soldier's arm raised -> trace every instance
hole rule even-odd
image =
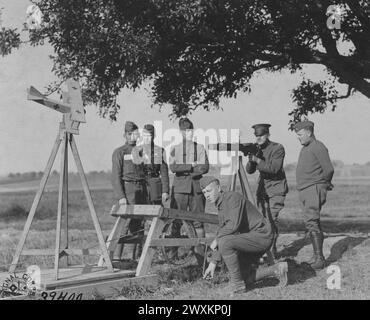
[[[279,145],[277,149],[272,153],[271,159],[265,160],[260,159],[257,165],[257,168],[259,171],[271,174],[275,174],[280,171],[283,167],[283,164],[285,155],[285,151],[283,145]]]

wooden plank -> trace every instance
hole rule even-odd
[[[81,249],[75,248],[77,249],[70,248],[72,249],[62,249],[60,252],[60,256],[69,255],[80,255],[84,256],[93,255],[100,255],[101,253],[99,250],[95,249]],[[47,256],[56,254],[54,249],[27,249],[22,251],[22,255],[27,256]]]
[[[152,239],[150,243],[151,248],[152,247],[165,247],[192,246],[196,246],[202,244],[210,244],[215,239],[213,238],[187,238],[183,239],[177,238],[161,238],[159,239]]]
[[[37,209],[45,187],[58,151],[61,141],[60,134],[59,131],[56,139],[51,153],[46,166],[43,176],[41,180],[40,185],[33,202],[30,211],[28,215],[27,220],[22,233],[21,238],[18,244],[13,258],[12,263],[9,269],[9,272],[14,272],[17,265],[27,237],[35,214]]]
[[[152,239],[157,239],[162,234],[163,228],[165,224],[165,221],[155,216],[152,221],[143,249],[136,271],[136,276],[145,276],[148,272],[150,268],[154,254],[156,250],[150,246]]]
[[[77,276],[73,276],[68,278],[64,278],[56,281],[48,281],[47,279],[45,283],[41,283],[41,287],[46,290],[50,290],[57,289],[69,286],[75,286],[95,282],[110,280],[120,278],[131,277],[135,275],[135,271],[131,270],[115,270],[113,273],[107,270],[103,270],[105,271],[100,271],[82,274]]]
[[[158,286],[158,275],[149,275],[145,276],[117,279],[102,282],[87,284],[85,285],[68,287],[60,289],[39,291],[33,296],[23,295],[25,296],[17,296],[0,299],[1,300],[97,300],[116,297],[119,296],[123,289],[126,287],[138,286],[148,288],[154,288]]]
[[[104,239],[99,221],[93,203],[89,189],[88,184],[83,168],[81,160],[79,156],[76,144],[73,135],[71,135],[70,144],[74,158],[81,180],[84,192],[87,199],[88,206],[94,225],[97,235],[101,250],[106,264],[109,270],[113,271],[113,268]]]
[[[67,79],[66,84],[67,82],[68,94],[70,98],[69,104],[70,103],[71,105],[71,119],[78,122],[86,122],[85,118],[85,114],[83,106],[83,102],[82,98],[80,85],[78,81],[71,79]]]
[[[114,216],[135,216],[135,218],[139,218],[138,216],[146,217],[147,216],[151,218],[159,215],[161,209],[161,205],[139,205],[118,204],[114,205],[111,211],[111,215]]]
[[[174,219],[179,219],[191,221],[196,221],[213,224],[218,224],[218,218],[217,214],[212,214],[200,212],[194,212],[176,209],[167,208],[163,208],[163,212],[160,216],[161,218]]]
[[[64,131],[63,136],[63,140],[62,144],[60,162],[61,160],[60,169],[59,185],[58,198],[57,212],[56,235],[56,239],[54,263],[54,270],[55,280],[58,280],[59,258],[60,250],[62,219],[63,200],[63,196],[65,169],[65,154],[67,147],[67,143],[66,134]]]
[[[158,217],[172,219],[180,219],[192,221],[197,221],[214,224],[217,224],[218,222],[217,214],[212,214],[201,212],[194,212],[183,210],[176,209],[166,208],[162,211],[162,206],[156,205],[117,205],[115,210],[114,208],[111,214],[114,216],[130,218],[141,218]]]
[[[126,219],[119,217],[118,217],[112,230],[107,240],[107,248],[109,255],[110,259],[112,259],[116,247],[120,236],[122,231],[127,223]],[[105,264],[105,260],[103,255],[99,258],[98,266],[102,266]]]

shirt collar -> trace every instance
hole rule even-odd
[[[309,146],[312,142],[316,140],[316,139],[313,135],[311,138],[304,146]]]
[[[260,146],[261,149],[265,149],[270,143],[270,140],[268,139],[265,141],[266,142],[261,145]]]

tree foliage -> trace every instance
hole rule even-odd
[[[61,81],[71,77],[78,78],[83,85],[85,102],[98,104],[102,115],[114,119],[119,109],[115,99],[122,88],[137,89],[146,81],[150,84],[154,104],[161,106],[169,103],[172,107],[172,115],[177,117],[185,115],[199,107],[209,110],[218,108],[221,97],[235,97],[239,91],[250,91],[250,80],[254,73],[260,70],[274,72],[286,69],[292,72],[301,71],[304,64],[323,64],[328,75],[326,80],[315,82],[306,75],[291,95],[297,106],[291,113],[292,123],[312,112],[324,112],[329,105],[334,110],[338,99],[347,98],[356,90],[370,99],[370,3],[366,0],[148,0],[40,0],[35,2],[44,14],[44,22],[40,30],[29,30],[30,43],[34,46],[49,42],[55,50],[53,57],[53,70]],[[0,51],[3,56],[20,45],[19,36],[15,30],[3,29],[0,33]],[[331,5],[335,5],[342,10],[341,15],[334,12],[326,14]],[[345,84],[348,88],[345,93],[339,92],[340,84]],[[49,90],[58,89],[58,83],[52,83]],[[342,46],[349,47],[347,54],[341,51]],[[327,26],[332,22],[336,28],[331,29]]]

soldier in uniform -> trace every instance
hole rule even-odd
[[[175,174],[173,182],[172,192],[173,200],[171,204],[171,208],[176,208],[182,210],[188,210],[198,212],[205,212],[205,199],[199,185],[199,181],[203,174],[207,173],[209,169],[209,164],[207,155],[204,146],[193,141],[193,131],[194,127],[192,122],[187,118],[182,118],[179,122],[179,126],[183,139],[181,143],[172,147],[170,153],[170,170]],[[203,224],[199,222],[195,222],[194,225],[198,237],[205,237],[205,233]],[[179,233],[180,224],[174,224],[174,233],[175,235]]]
[[[211,260],[204,274],[204,278],[211,277],[212,279],[217,263],[222,259],[225,263],[229,273],[230,279],[230,286],[224,292],[233,294],[245,292],[247,286],[267,277],[274,277],[280,280],[280,286],[286,286],[287,280],[288,265],[285,261],[268,267],[258,267],[258,261],[262,256],[271,246],[273,239],[273,233],[270,225],[267,220],[254,206],[247,198],[238,193],[233,191],[227,192],[222,192],[219,181],[215,178],[210,176],[204,176],[200,182],[202,190],[207,200],[216,205],[218,212],[219,227],[217,231],[215,239],[209,247],[214,251]],[[244,259],[239,259],[242,254]]]
[[[323,245],[324,237],[320,223],[320,213],[322,206],[326,203],[327,190],[332,190],[333,186],[331,182],[334,173],[334,169],[329,156],[328,150],[322,142],[316,140],[314,133],[314,123],[310,121],[303,121],[295,124],[294,129],[302,146],[297,164],[296,173],[297,189],[299,193],[299,198],[301,205],[306,229],[312,243],[313,249],[313,257],[308,263],[315,269],[321,269],[325,267],[325,259],[323,255]]]
[[[120,204],[147,204],[147,198],[146,177],[143,164],[133,160],[133,150],[136,146],[137,140],[139,136],[137,125],[130,121],[125,122],[124,136],[126,140],[124,145],[114,150],[112,157],[112,183],[115,197]],[[119,243],[114,254],[114,259],[120,260],[125,257],[131,259],[136,257],[137,252],[135,244],[125,244],[125,248]],[[124,228],[123,229],[123,235],[126,235],[128,232],[132,234],[143,234],[143,221],[139,219],[126,219]],[[125,249],[125,254],[122,250]]]
[[[274,234],[274,238],[271,251],[276,259],[277,251],[276,245],[279,231],[278,228],[278,215],[283,208],[286,195],[288,192],[288,188],[286,176],[283,167],[285,152],[284,147],[280,144],[269,140],[270,135],[269,130],[270,124],[257,124],[253,126],[256,142],[259,152],[255,155],[249,155],[249,160],[246,166],[246,170],[250,175],[259,169],[260,174],[258,182],[257,195],[257,203],[261,209],[265,217],[268,217],[273,229]]]
[[[149,203],[158,205],[167,202],[169,198],[169,181],[168,166],[166,162],[166,157],[164,149],[154,144],[155,132],[154,126],[150,124],[145,124],[143,132],[143,144],[142,149],[138,149],[142,154],[144,170],[146,177]]]

